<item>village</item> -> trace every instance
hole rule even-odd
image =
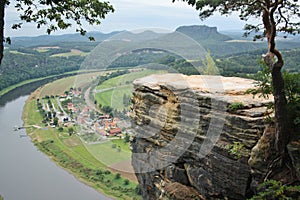
[[[102,141],[107,141],[107,140],[124,138],[126,136],[122,130],[118,125],[121,120],[117,117],[113,117],[109,114],[105,113],[102,111],[91,107],[86,104],[81,90],[80,88],[69,88],[71,89],[60,95],[52,96],[46,96],[41,99],[37,100],[38,107],[40,112],[44,117],[43,123],[47,126],[51,126],[53,128],[57,128],[61,131],[64,129],[68,129],[69,135],[76,134],[81,138],[87,143],[96,143]]]

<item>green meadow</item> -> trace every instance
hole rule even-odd
[[[165,71],[163,71],[144,69],[144,70],[135,72],[133,72],[123,75],[110,79],[104,82],[100,85],[96,87],[96,91],[100,91],[95,94],[95,100],[100,104],[103,106],[109,106],[120,111],[122,111],[125,107],[123,103],[123,95],[132,96],[133,88],[133,81],[139,78],[141,78],[152,74],[156,74],[165,73]]]

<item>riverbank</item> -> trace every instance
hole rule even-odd
[[[8,87],[0,91],[0,97],[16,89],[25,85],[49,79],[49,81],[56,79],[58,79],[69,76],[73,76],[79,74],[85,73],[96,72],[100,70],[75,70],[77,71],[73,71],[67,72],[63,74],[55,75],[44,77],[33,79],[28,80],[24,81],[21,82]]]
[[[110,172],[110,167],[102,163],[93,156],[87,149],[85,145],[76,134],[70,136],[66,128],[59,132],[58,127],[55,128],[51,127],[45,127],[41,114],[38,112],[37,101],[41,96],[41,94],[45,95],[45,87],[40,88],[30,95],[24,107],[23,117],[24,125],[25,127],[34,125],[44,127],[40,129],[33,127],[27,128],[27,133],[35,145],[61,167],[74,175],[79,180],[112,198],[117,199],[142,199],[138,194],[139,190],[136,182],[131,181],[117,173]],[[65,90],[60,84],[59,89],[63,91]],[[67,89],[71,85],[65,85]],[[51,84],[53,88],[52,82]]]

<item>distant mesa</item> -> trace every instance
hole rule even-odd
[[[222,34],[217,31],[217,27],[210,27],[203,25],[193,25],[191,26],[181,26],[176,29],[176,31],[180,32],[187,35],[197,41],[208,40],[223,41],[232,40],[232,38],[226,35]]]

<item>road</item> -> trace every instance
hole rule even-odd
[[[85,101],[88,107],[89,107],[94,110],[97,110],[96,105],[95,107],[94,101],[93,103],[89,97],[90,91],[91,88],[88,88],[85,93],[84,96]]]
[[[57,104],[62,112],[63,112],[64,116],[65,116],[70,120],[68,121],[72,121],[71,117],[66,113],[62,106],[60,100],[59,102],[59,98],[56,98],[56,100]]]
[[[110,88],[106,88],[99,90],[94,90],[94,93],[99,93],[111,90],[118,88],[116,87],[112,87]]]

